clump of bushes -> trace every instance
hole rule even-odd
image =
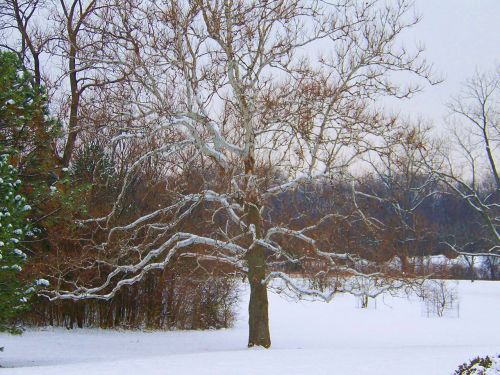
[[[495,375],[500,374],[500,354],[495,357],[490,358],[489,356],[483,357],[477,357],[471,360],[468,364],[464,363],[455,371],[454,375]]]

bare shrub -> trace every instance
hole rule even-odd
[[[420,296],[423,301],[424,312],[428,317],[433,316],[443,317],[444,316],[458,317],[459,313],[459,301],[458,296],[457,283],[440,279],[429,280],[424,283],[420,291]]]
[[[110,301],[97,300],[48,302],[45,298],[41,298],[34,306],[33,310],[24,317],[25,323],[37,326],[51,325],[70,328],[79,327],[150,329],[214,329],[231,327],[235,316],[235,307],[238,300],[238,284],[234,277],[227,275],[211,275],[182,268],[170,270],[151,274],[138,284],[122,290]]]

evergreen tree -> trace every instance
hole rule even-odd
[[[23,65],[15,53],[0,51],[0,145],[5,150],[16,150],[16,157],[11,161],[18,168],[24,182],[28,184],[39,181],[45,184],[53,182],[56,178],[54,172],[57,162],[57,158],[54,147],[59,134],[60,124],[49,116],[47,101],[47,96],[44,88],[34,84],[32,75]]]
[[[55,164],[53,145],[58,133],[59,124],[49,117],[46,96],[43,89],[35,85],[32,76],[23,65],[15,53],[0,51],[0,331],[19,333],[19,328],[16,324],[16,319],[20,313],[29,307],[28,300],[35,292],[37,285],[49,285],[46,280],[41,279],[33,283],[25,281],[31,277],[21,273],[27,258],[27,248],[22,245],[24,240],[39,229],[30,229],[29,218],[45,216],[40,203],[48,202],[51,192],[51,181],[57,178],[53,172]],[[39,208],[32,210],[23,195],[28,197],[31,204]]]
[[[33,236],[27,217],[27,213],[31,208],[26,202],[25,198],[19,194],[21,182],[18,178],[18,171],[8,162],[9,156],[3,153],[0,157],[0,282],[0,332],[6,331],[17,334],[19,330],[15,323],[16,316],[28,307],[28,300],[35,291],[37,285],[48,285],[47,280],[38,280],[32,285],[27,285],[19,276],[27,257],[26,253],[22,249],[22,242],[26,237]]]

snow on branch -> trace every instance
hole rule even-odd
[[[114,297],[121,288],[127,285],[132,285],[142,280],[145,275],[153,270],[162,270],[173,261],[179,250],[188,247],[195,245],[205,245],[220,250],[228,251],[231,255],[243,256],[245,253],[245,249],[233,243],[220,241],[205,237],[195,235],[188,233],[177,233],[156,249],[149,251],[145,257],[135,264],[113,266],[114,270],[109,273],[105,281],[99,286],[92,288],[81,287],[73,291],[52,291],[46,290],[39,293],[52,301],[63,299],[77,300],[90,299],[99,299],[108,300]],[[239,260],[233,257],[223,256],[222,260],[241,266]],[[164,259],[160,261],[153,261],[165,254]],[[122,277],[113,285],[114,278]],[[204,256],[208,259],[212,260],[217,259],[214,257]],[[122,275],[135,274],[135,276],[127,277]],[[113,287],[108,293],[104,291],[110,287]]]

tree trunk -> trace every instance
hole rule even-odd
[[[250,285],[249,320],[249,334],[248,347],[261,346],[269,348],[271,344],[269,328],[268,309],[267,287],[264,283],[265,277],[265,258],[264,249],[260,247],[256,247],[250,251],[248,258],[249,273],[248,274]]]
[[[71,95],[70,114],[68,126],[68,135],[64,149],[62,161],[63,167],[68,167],[74,150],[78,131],[78,115],[80,100],[80,92],[78,88],[78,80],[76,68],[76,35],[70,33],[69,38],[71,44],[69,58],[69,74]]]
[[[474,263],[475,265],[475,257],[473,256],[471,256],[470,261],[469,261],[466,256],[466,259],[469,266],[469,271],[470,281],[473,282],[475,281],[476,277]]]
[[[250,285],[249,320],[249,336],[248,347],[261,346],[269,348],[271,344],[269,329],[268,308],[267,285],[265,284],[266,270],[266,265],[265,252],[263,247],[258,245],[252,244],[247,256],[248,270],[248,277]],[[261,221],[259,207],[255,204],[248,204],[247,211],[249,223],[255,226],[256,237],[260,237],[261,233]]]
[[[267,286],[265,283],[266,273],[266,260],[265,251],[263,247],[255,243],[253,236],[260,239],[262,235],[262,220],[260,210],[260,201],[256,181],[254,152],[255,142],[255,134],[252,126],[247,127],[246,142],[249,148],[248,156],[244,162],[246,178],[246,184],[245,211],[249,228],[254,225],[254,234],[249,236],[247,257],[248,273],[248,277],[250,285],[249,318],[249,334],[248,347],[259,346],[269,348],[271,344],[269,328]]]

